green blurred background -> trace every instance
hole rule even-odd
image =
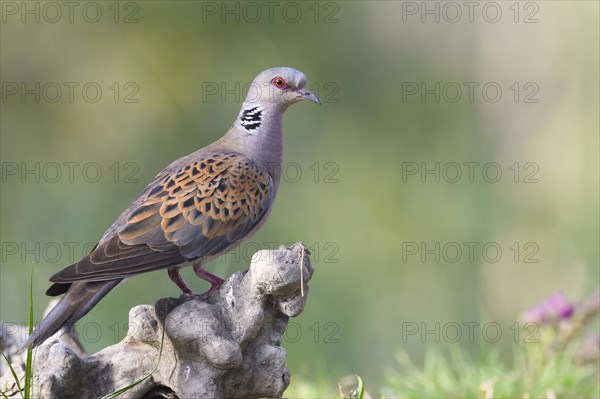
[[[222,277],[247,267],[251,253],[274,242],[305,241],[312,249],[315,268],[306,312],[293,321],[284,344],[293,381],[358,373],[377,386],[383,369],[394,364],[394,352],[402,348],[419,361],[428,347],[465,346],[476,356],[491,346],[500,346],[509,358],[520,312],[560,289],[575,301],[595,291],[599,285],[599,97],[599,2],[498,2],[501,18],[480,2],[470,23],[467,7],[456,22],[456,11],[437,2],[439,17],[423,13],[422,2],[334,2],[278,3],[271,11],[262,2],[238,3],[149,1],[132,3],[76,2],[72,21],[63,3],[60,17],[43,3],[27,2],[35,14],[22,16],[24,3],[3,2],[1,36],[1,160],[1,234],[2,248],[0,321],[26,322],[28,276],[34,262],[35,317],[44,312],[48,277],[84,254],[143,188],[167,163],[215,140],[229,128],[240,108],[243,87],[267,67],[286,65],[303,71],[324,102],[322,108],[306,102],[289,109],[284,121],[286,169],[271,219],[249,244],[208,267]],[[83,320],[88,350],[95,351],[124,336],[128,308],[179,293],[163,271],[135,278],[109,295]],[[424,83],[430,90],[439,81],[439,98],[406,92]],[[486,242],[502,249],[501,255],[487,262],[480,252]],[[183,275],[198,292],[207,287],[187,269]],[[495,344],[495,328],[484,333],[485,323],[497,323],[503,333]],[[34,91],[38,81],[40,101],[32,94],[22,96],[22,83]],[[440,260],[421,251],[438,243]],[[431,169],[438,163],[441,176],[419,174],[424,167]],[[478,162],[471,183],[464,162]],[[488,163],[501,169],[502,177],[494,183],[495,169],[481,170]],[[473,260],[468,257],[466,242],[478,243]],[[469,101],[466,82],[475,82],[473,101]],[[493,103],[494,87],[502,88],[502,96]],[[457,164],[461,165],[462,177],[453,183]],[[492,82],[489,96],[485,98],[481,87]],[[455,331],[459,324],[462,336],[454,344]],[[75,82],[72,100],[66,82]],[[421,169],[415,175],[403,173],[415,166]],[[469,337],[469,323],[474,323],[474,338]],[[74,162],[72,180],[66,162]],[[97,86],[103,94],[93,103]],[[457,86],[463,95],[455,102]],[[457,259],[456,244],[464,251]],[[406,333],[417,325],[415,336]]]

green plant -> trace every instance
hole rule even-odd
[[[33,349],[28,345],[27,351],[25,372],[23,386],[21,386],[21,382],[16,372],[7,356],[3,352],[2,355],[8,365],[17,387],[17,388],[23,399],[29,399],[33,398]],[[33,264],[30,272],[29,311],[29,324],[28,331],[30,335],[33,330],[34,319],[33,316]],[[6,392],[0,391],[3,398],[8,399]]]
[[[494,398],[600,398],[600,373],[598,361],[598,336],[596,331],[592,331],[600,309],[600,296],[596,293],[578,305],[569,304],[561,293],[553,295],[541,304],[524,313],[523,322],[534,323],[538,333],[535,341],[518,344],[515,348],[514,363],[511,367],[505,363],[497,350],[490,350],[477,361],[473,360],[463,347],[452,347],[447,358],[437,351],[427,352],[423,369],[415,366],[404,351],[395,355],[400,368],[386,371],[386,392],[393,397],[427,398],[472,397],[489,399]]]
[[[8,357],[2,352],[2,356],[8,364],[9,368],[17,387],[18,391],[23,399],[33,399],[33,349],[28,345],[27,351],[25,372],[24,377],[20,379],[17,374]],[[102,399],[113,399],[130,390],[144,381],[151,377],[158,367],[162,356],[164,344],[164,330],[163,328],[158,360],[156,365],[150,373],[129,385],[102,397]],[[30,335],[33,330],[34,321],[33,308],[33,266],[30,275],[30,288],[29,297],[30,301],[29,312],[29,322],[28,331]],[[0,395],[5,399],[9,399],[5,391],[0,391]],[[20,384],[23,379],[23,385]]]
[[[351,399],[363,399],[365,394],[365,392],[363,382],[360,376],[356,375],[355,376],[355,377],[357,381],[356,387],[352,388],[348,396]],[[341,383],[338,383],[339,391],[339,399],[346,399],[346,395],[343,392],[343,391]]]
[[[158,369],[163,352],[165,331],[163,327],[163,329],[158,359],[156,364],[152,371],[145,376],[136,381],[131,384],[124,387],[107,395],[104,396],[100,399],[111,399],[115,398],[124,393],[130,390],[136,386],[140,384],[152,376],[153,373]]]

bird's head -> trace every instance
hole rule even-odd
[[[302,100],[306,99],[314,102],[320,104],[320,99],[305,87],[307,80],[305,75],[301,72],[293,68],[287,67],[274,67],[266,70],[260,73],[254,80],[249,88],[245,103],[256,103],[268,106],[282,107],[285,109],[290,105]]]

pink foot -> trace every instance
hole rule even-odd
[[[202,279],[207,281],[211,284],[211,288],[202,294],[201,295],[202,299],[207,299],[224,284],[225,280],[211,273],[204,270],[203,265],[199,262],[193,264],[193,269],[196,275]]]

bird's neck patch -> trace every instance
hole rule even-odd
[[[257,134],[262,124],[264,113],[264,109],[259,106],[252,106],[243,110],[239,118],[241,126],[247,131],[252,134]]]

